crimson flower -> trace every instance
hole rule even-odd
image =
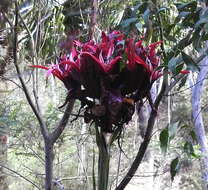
[[[160,70],[157,69],[161,60],[157,55],[155,49],[161,42],[157,42],[145,47],[142,44],[142,40],[135,42],[135,39],[125,39],[125,36],[119,31],[114,31],[109,34],[102,32],[101,40],[98,44],[92,40],[84,43],[74,39],[73,46],[68,54],[60,57],[57,63],[48,67],[37,65],[31,66],[33,67],[47,70],[47,76],[52,74],[63,82],[68,91],[66,102],[73,98],[81,100],[81,107],[84,108],[85,122],[96,121],[103,130],[107,132],[112,132],[114,128],[130,121],[134,111],[134,102],[138,101],[147,96],[154,81],[158,79],[162,75]]]
[[[73,49],[69,56],[67,56],[65,55],[60,57],[59,60],[58,64],[55,64],[51,65],[48,67],[40,65],[33,65],[30,67],[45,69],[43,70],[47,70],[47,77],[52,74],[53,75],[62,81],[69,92],[74,93],[75,90],[81,88],[80,77],[79,59],[75,59],[77,56],[75,49],[74,51]]]

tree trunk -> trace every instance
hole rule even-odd
[[[191,85],[193,87],[192,90],[192,95],[191,99],[192,107],[192,119],[194,127],[198,142],[199,143],[202,156],[201,159],[202,182],[202,188],[203,190],[207,190],[208,186],[208,146],[207,141],[206,134],[203,121],[201,109],[201,97],[203,89],[204,80],[207,75],[208,71],[208,57],[205,57],[200,67],[201,69],[197,77],[196,84],[195,82],[194,87],[192,79],[190,79]]]
[[[88,145],[86,133],[87,133],[87,128],[86,123],[82,123],[81,132],[81,133],[77,140],[77,145],[79,161],[78,168],[78,176],[82,177],[79,179],[81,179],[79,184],[76,185],[78,185],[78,189],[83,190],[85,190],[89,188],[88,185],[88,178],[87,174],[88,160],[87,161],[88,154],[87,143]],[[80,135],[82,138],[81,142],[80,139]]]
[[[7,144],[6,146],[7,142],[7,136],[5,135],[1,135],[0,138],[0,162],[3,166],[4,165],[7,163]],[[1,166],[0,168],[0,189],[3,190],[8,190],[7,176],[6,175],[3,168]]]
[[[45,179],[45,190],[52,190],[52,187],[53,183],[52,185],[53,175],[53,162],[54,158],[53,149],[53,145],[50,140],[46,140],[45,143],[45,176],[46,174]]]

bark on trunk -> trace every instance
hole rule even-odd
[[[194,85],[194,86],[192,89],[192,96],[191,100],[192,104],[192,118],[198,142],[200,146],[202,156],[201,159],[202,182],[202,188],[203,190],[207,190],[208,188],[208,147],[206,135],[203,121],[201,109],[201,97],[203,89],[204,80],[207,75],[208,71],[208,57],[206,57],[202,62],[202,64],[200,64],[204,66],[200,66],[201,69],[199,73],[195,84]],[[194,81],[190,80],[191,83],[193,83],[193,82]],[[190,85],[193,86],[193,84]]]
[[[6,165],[7,161],[7,144],[6,146],[7,140],[7,136],[5,135],[1,135],[0,138],[0,162],[2,165]],[[3,190],[8,190],[8,186],[7,177],[4,171],[4,170],[5,169],[0,167],[0,189]]]
[[[52,190],[52,187],[53,183],[52,185],[53,175],[53,161],[54,157],[53,150],[53,144],[49,141],[51,140],[46,140],[45,143],[45,171],[46,175],[45,180],[45,190]]]

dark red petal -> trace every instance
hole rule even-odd
[[[134,58],[136,63],[140,64],[141,65],[146,69],[149,70],[149,69],[148,65],[144,62],[144,60],[137,55],[135,55]]]
[[[68,61],[63,61],[59,64],[65,64],[69,65],[73,68],[79,70],[79,67],[78,62],[74,62],[67,60]]]
[[[139,40],[139,41],[135,43],[135,46],[136,48],[143,47],[142,44],[143,40]]]
[[[187,70],[181,70],[180,73],[183,74],[189,74],[191,72]]]
[[[155,50],[158,45],[164,42],[160,41],[159,41],[154,43],[153,43],[148,46],[150,49],[150,56],[155,56]]]
[[[53,69],[51,73],[55,76],[61,80],[65,79],[64,78],[63,76],[58,69]]]
[[[148,46],[148,47],[153,48],[155,49],[159,44],[163,43],[163,41],[159,41],[154,43],[153,43]]]
[[[161,77],[162,76],[164,75],[159,71],[154,71],[151,76],[152,80],[154,81]]]
[[[103,63],[96,57],[88,52],[82,52],[81,55],[81,57],[88,57],[92,58],[95,62],[92,63],[98,63],[96,64],[100,67],[98,68],[101,68],[102,71],[105,71],[105,68]],[[81,63],[84,64],[86,63]],[[82,65],[81,66],[82,68]]]
[[[107,43],[109,40],[108,36],[104,33],[106,32],[102,32],[101,36],[102,40],[102,43]]]
[[[116,57],[110,61],[110,63],[105,66],[108,68],[104,69],[108,72],[111,72],[114,67],[115,64],[123,58],[121,56],[117,56],[119,57]]]

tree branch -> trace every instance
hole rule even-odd
[[[141,163],[143,158],[151,139],[153,129],[157,115],[159,105],[162,99],[168,85],[168,75],[166,70],[164,70],[163,73],[164,73],[163,77],[163,81],[161,89],[153,105],[153,109],[151,111],[147,126],[147,128],[145,134],[144,139],[139,148],[139,150],[129,170],[126,175],[115,190],[123,190],[127,185],[135,174],[138,168]],[[160,33],[160,37],[162,41],[163,39],[163,34],[161,18],[159,16]],[[163,51],[163,54],[165,61],[167,56],[164,50],[164,44],[161,44],[161,47]]]
[[[14,173],[23,179],[30,183],[35,187],[40,190],[42,189],[39,187],[29,179],[25,177],[19,173],[5,166],[0,164],[0,167],[4,168]]]
[[[17,61],[17,56],[18,38],[18,5],[16,1],[15,4],[15,23],[13,33],[14,38],[13,43],[13,53],[14,65],[16,69],[17,74],[21,84],[27,100],[35,115],[38,120],[41,130],[41,132],[44,138],[48,138],[48,130],[44,122],[42,117],[36,108],[31,98],[28,90],[22,77]]]
[[[66,109],[62,117],[62,118],[59,123],[55,130],[50,134],[51,142],[53,143],[57,142],[56,141],[59,137],[65,128],[67,124],[73,108],[75,100],[72,99],[67,105]]]
[[[201,79],[203,79],[207,76],[208,72],[208,57],[205,57],[202,62],[201,64],[202,64],[207,66],[203,68],[200,66],[201,69],[197,77],[196,83],[194,85],[195,85],[192,89],[191,103],[192,105],[192,120],[194,127],[194,128],[198,143],[199,143],[201,152],[201,160],[202,180],[202,189],[207,189],[208,181],[208,148],[207,143],[206,132],[205,128],[201,111],[201,102],[204,85],[204,80]],[[190,79],[190,85],[192,85],[193,86],[193,82],[191,78]]]
[[[97,20],[98,12],[98,0],[92,0],[92,6],[91,10],[92,10],[90,18],[90,22],[89,27],[90,25],[89,30],[89,39],[94,39],[95,37],[95,28]]]

